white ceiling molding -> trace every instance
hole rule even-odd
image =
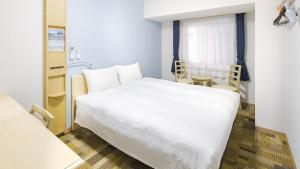
[[[221,6],[213,5],[209,6],[206,0],[206,6],[202,5],[206,8],[202,8],[198,10],[194,9],[198,7],[190,7],[192,6],[186,7],[182,7],[182,9],[177,6],[183,5],[185,1],[181,2],[177,1],[173,1],[174,3],[178,2],[178,4],[169,5],[169,6],[161,0],[161,2],[156,4],[155,0],[145,0],[145,5],[144,3],[145,8],[144,15],[145,19],[146,19],[163,22],[166,21],[179,20],[195,18],[214,16],[231,14],[240,13],[245,13],[250,12],[255,10],[255,3],[254,1],[250,1],[244,2],[239,1],[239,3],[233,3],[227,4],[229,5],[224,4]],[[205,2],[202,2],[204,1],[200,2],[196,5],[200,5]],[[217,0],[213,0],[211,4],[216,1]],[[164,0],[167,1],[169,0]],[[185,2],[188,3],[190,2]]]

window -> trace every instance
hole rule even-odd
[[[212,76],[216,78],[227,78],[227,71],[230,65],[235,63],[236,53],[236,29],[235,18],[234,14],[229,16],[224,16],[196,19],[184,21],[182,23],[182,32],[181,36],[182,42],[182,54],[181,52],[182,59],[186,61],[188,69],[189,74],[204,74]]]

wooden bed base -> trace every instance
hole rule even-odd
[[[72,76],[71,85],[71,89],[72,107],[72,117],[71,121],[72,129],[73,130],[75,129],[75,125],[76,109],[76,98],[82,95],[84,95],[88,93],[88,89],[86,83],[85,76],[84,78],[83,74],[78,75]]]

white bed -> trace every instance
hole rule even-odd
[[[177,83],[168,81],[150,78],[144,78],[120,86],[102,91],[98,93],[80,96],[76,98],[76,115],[75,122],[81,126],[90,130],[120,150],[152,167],[159,169],[218,169],[228,141],[236,114],[238,110],[240,96],[236,93],[223,90]]]

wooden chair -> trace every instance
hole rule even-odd
[[[41,120],[41,121],[45,127],[49,128],[51,122],[54,118],[54,116],[46,110],[43,108],[39,106],[35,105],[34,105],[31,107],[30,114],[34,115],[37,119]]]
[[[239,65],[231,65],[229,73],[229,77],[228,84],[226,85],[214,85],[211,87],[216,88],[217,88],[229,90],[240,93],[240,84],[241,70],[241,66]]]
[[[242,66],[238,65],[231,65],[229,72],[229,77],[228,84],[226,85],[214,85],[211,87],[216,88],[222,89],[229,90],[230,90],[234,92],[240,93],[240,84],[241,70]],[[240,99],[240,103],[239,110],[242,110],[242,103]]]
[[[183,61],[175,61],[175,81],[178,82],[182,83],[193,84],[193,83],[192,79],[188,79],[187,75],[186,66],[185,62]]]

